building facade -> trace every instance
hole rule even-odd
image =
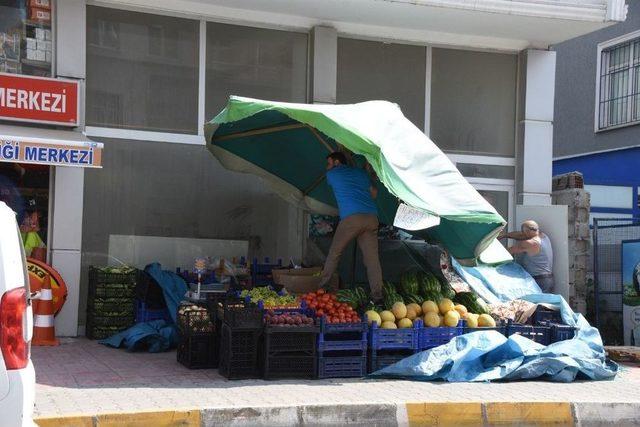
[[[640,216],[640,177],[636,171],[640,161],[640,104],[640,2],[629,2],[628,16],[625,22],[558,44],[552,48],[557,54],[556,89],[554,135],[554,175],[579,170],[584,176],[585,188],[591,193],[591,218],[628,218]]]
[[[625,19],[626,8],[622,0],[554,1],[494,1],[481,4],[453,1],[319,1],[215,0],[147,1],[32,0],[0,3],[0,7],[22,10],[7,24],[3,8],[0,31],[5,39],[20,38],[19,62],[4,60],[6,73],[35,74],[78,82],[80,90],[77,127],[17,125],[2,121],[2,134],[37,134],[45,140],[81,140],[102,149],[101,168],[73,168],[60,165],[47,166],[47,185],[39,190],[47,196],[46,213],[48,260],[65,278],[70,294],[55,323],[59,335],[76,335],[85,323],[88,266],[129,262],[141,253],[159,251],[175,255],[175,259],[198,248],[218,248],[220,253],[246,247],[252,255],[300,259],[306,254],[307,214],[285,204],[259,178],[225,171],[205,148],[203,125],[224,107],[229,94],[291,102],[348,103],[380,98],[398,103],[405,115],[440,146],[468,179],[510,223],[535,213],[543,223],[558,213],[550,206],[556,55],[548,46]],[[50,11],[49,28],[40,25],[28,30],[33,7]],[[562,246],[562,233],[557,233],[558,245]]]

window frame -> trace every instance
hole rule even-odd
[[[206,98],[205,88],[206,84],[206,29],[207,23],[228,24],[250,28],[256,28],[276,30],[307,34],[309,33],[308,29],[283,25],[269,25],[256,22],[232,21],[188,13],[179,13],[163,10],[152,10],[148,8],[130,5],[114,4],[93,0],[88,0],[86,5],[110,9],[135,12],[193,20],[199,22],[198,47],[198,95],[197,104],[198,124],[197,133],[177,133],[138,129],[119,128],[104,126],[86,126],[84,132],[86,136],[130,140],[176,143],[196,145],[206,145],[204,133],[204,127],[206,120],[205,102]],[[309,102],[309,62],[307,62],[307,81],[306,102]]]
[[[640,117],[636,120],[625,123],[607,126],[600,129],[600,104],[602,68],[602,54],[604,50],[614,47],[618,45],[622,45],[635,39],[640,39],[640,30],[638,30],[609,40],[602,42],[597,45],[597,55],[595,95],[594,124],[594,132],[597,133],[633,126],[640,124]],[[631,62],[633,59],[633,48],[631,48],[629,53]],[[633,88],[633,83],[630,79],[630,88]],[[636,94],[636,95],[640,101],[640,93]],[[630,102],[627,108],[631,108],[631,102]],[[631,63],[629,67],[634,67]]]

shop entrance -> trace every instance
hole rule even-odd
[[[0,200],[13,209],[16,213],[25,248],[26,256],[46,262],[49,237],[49,205],[50,199],[51,165],[41,165],[0,162]]]

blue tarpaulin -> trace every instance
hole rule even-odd
[[[165,351],[178,344],[178,335],[176,325],[178,307],[187,290],[187,285],[181,277],[170,271],[162,271],[160,263],[151,263],[144,269],[162,288],[166,304],[173,321],[172,323],[160,320],[137,324],[128,329],[98,342],[115,348],[124,347],[130,351],[141,350],[145,349],[150,352],[158,352]]]
[[[472,278],[467,283],[481,295],[495,291],[500,295],[493,294],[495,302],[506,301],[517,298],[534,303],[552,304],[559,309],[564,323],[579,328],[574,338],[545,346],[519,335],[513,335],[508,338],[496,331],[479,331],[455,337],[448,344],[418,353],[371,374],[372,377],[398,378],[423,381],[442,380],[452,382],[463,382],[525,380],[535,379],[562,382],[569,382],[579,379],[599,380],[612,379],[618,371],[617,364],[607,360],[601,338],[597,329],[590,326],[581,314],[574,313],[561,296],[537,292],[524,295],[525,290],[531,286],[526,277],[515,280],[514,290],[507,289],[518,269],[511,266],[502,266],[490,271],[491,267],[461,267],[457,265],[457,269],[465,279]]]

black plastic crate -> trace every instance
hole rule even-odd
[[[130,298],[92,298],[88,300],[87,311],[88,315],[99,315],[113,313],[116,315],[134,314],[135,305],[134,300]]]
[[[182,338],[177,350],[177,361],[189,369],[209,369],[218,368],[218,359],[219,355],[216,337],[215,333],[195,335]]]
[[[217,311],[216,315],[227,325],[234,328],[257,329],[263,327],[263,322],[264,310],[259,306],[238,298],[227,297],[222,305],[217,304]]]
[[[90,323],[94,326],[101,326],[99,327],[112,326],[126,328],[133,325],[135,322],[135,318],[133,313],[129,313],[131,314],[111,316],[105,315],[89,315],[87,318],[87,323]]]
[[[97,285],[110,284],[126,284],[135,285],[138,277],[138,269],[132,269],[126,272],[113,272],[105,271],[101,268],[91,266],[89,269],[89,281],[91,288]]]
[[[144,271],[140,270],[138,273],[135,290],[136,298],[140,301],[144,302],[148,310],[149,309],[161,309],[167,307],[162,289],[158,284],[153,277]]]
[[[369,373],[371,373],[384,368],[398,362],[399,361],[416,353],[416,351],[412,350],[386,350],[378,351],[372,350],[369,355],[369,365],[368,369]]]
[[[366,354],[364,355],[348,356],[344,357],[340,356],[324,357],[318,357],[318,378],[353,378],[362,377],[367,374],[367,359]]]
[[[133,301],[135,297],[135,284],[109,283],[111,284],[103,284],[89,285],[89,299],[129,299]]]
[[[183,304],[178,308],[177,319],[177,324],[179,332],[184,336],[212,333],[220,328],[215,328],[215,321],[211,318],[210,309],[197,304]]]
[[[258,355],[261,330],[239,329],[234,329],[225,324],[222,324],[220,342],[219,373],[229,379],[242,379],[257,378],[260,376]]]
[[[264,361],[264,379],[268,380],[285,379],[312,379],[316,378],[317,366],[317,356],[300,355],[265,354]]]
[[[316,356],[316,341],[319,331],[319,327],[315,326],[280,326],[267,325],[265,328],[265,351],[267,355],[297,355]]]

